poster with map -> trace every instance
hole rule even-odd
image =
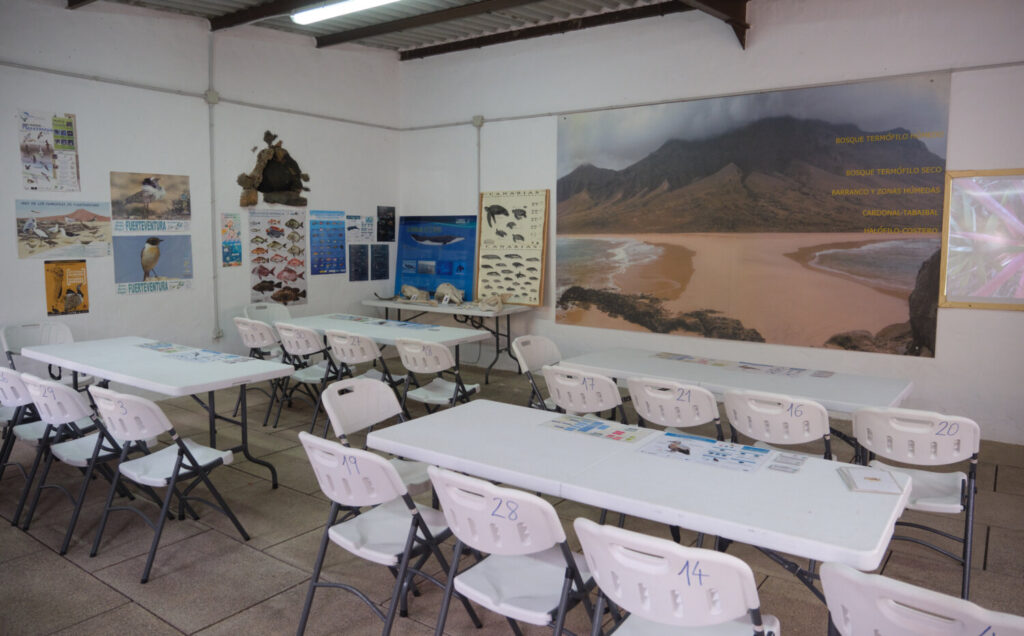
[[[112,227],[109,202],[27,200],[15,200],[15,211],[18,258],[44,258],[48,259],[67,258],[105,257],[111,254]]]

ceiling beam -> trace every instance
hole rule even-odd
[[[478,2],[405,18],[317,37],[316,46],[320,48],[366,38],[440,23],[487,13],[509,9],[523,5],[535,3],[540,0],[483,0]]]
[[[672,0],[667,2],[600,14],[532,27],[432,46],[408,50],[400,52],[400,60],[406,60],[420,58],[515,41],[579,30],[637,19],[653,17],[692,10],[694,7]]]
[[[72,10],[80,8],[92,3],[97,0],[67,0],[67,4],[66,9]]]
[[[743,49],[745,49],[746,34],[750,26],[746,19],[746,10],[747,0],[678,0],[686,5],[725,22],[731,26]]]
[[[296,10],[316,4],[316,0],[273,0],[262,4],[211,18],[210,17],[211,30],[216,31],[242,25],[277,16],[289,14]]]

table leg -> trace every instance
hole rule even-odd
[[[489,384],[489,376],[492,369],[499,360],[501,353],[508,355],[516,364],[519,373],[523,372],[522,371],[517,360],[511,351],[511,315],[506,313],[505,320],[505,329],[503,334],[501,328],[501,316],[495,316],[495,326],[492,332],[495,339],[495,356],[485,372],[485,384]],[[505,340],[505,346],[502,348],[501,341],[503,336]],[[483,322],[481,326],[489,331]]]
[[[276,469],[271,463],[255,458],[249,453],[247,437],[247,418],[246,395],[244,384],[241,393],[242,397],[241,402],[242,413],[241,418],[241,449],[245,457],[251,462],[262,465],[268,468],[271,473],[272,483],[272,489],[278,488],[278,481]],[[211,406],[212,404],[212,395],[211,397]]]
[[[241,419],[237,420],[216,413],[215,404],[215,396],[213,391],[208,392],[208,401],[204,403],[199,397],[192,395],[193,399],[207,410],[209,418],[210,436],[210,446],[216,449],[216,420],[219,419],[239,425],[241,429],[241,444],[228,450],[235,452],[241,451],[246,459],[252,462],[266,467],[271,472],[272,488],[278,488],[278,482],[276,469],[271,463],[257,458],[251,455],[248,447],[247,428],[247,406],[246,385],[242,384],[240,388],[240,397]]]

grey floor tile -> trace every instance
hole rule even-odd
[[[306,494],[312,494],[320,490],[315,474],[303,447],[297,446],[266,455],[260,458],[274,465],[278,475],[279,484]],[[237,469],[259,477],[269,478],[268,469],[262,465],[246,461],[239,461],[232,465]]]
[[[183,633],[137,604],[133,603],[127,603],[55,633],[54,636],[107,636],[114,633],[129,634],[145,634],[149,636],[171,636],[178,635]]]
[[[959,597],[961,587],[960,570],[955,567],[943,567],[943,564],[915,556],[899,554],[893,554],[883,571],[884,575],[932,590]],[[988,609],[1020,615],[1024,615],[1024,579],[1018,576],[1010,576],[988,571],[972,571],[970,600]]]
[[[784,573],[778,576],[768,576],[760,585],[758,591],[762,612],[779,618],[781,634],[806,635],[818,635],[826,633],[828,622],[828,612],[826,606],[803,585],[795,579]]]
[[[271,490],[269,480],[221,493],[251,538],[246,544],[251,548],[260,550],[298,536],[316,528],[323,528],[328,509],[324,502],[284,486]],[[211,526],[237,542],[242,540],[230,520],[224,515],[208,510],[202,515],[202,523]]]
[[[977,522],[998,527],[1024,530],[1024,495],[1008,494],[999,492],[991,493],[979,492],[975,501],[975,518]]]
[[[1019,495],[1024,495],[1024,468],[1006,465],[999,467],[997,480],[994,490],[998,493],[1002,494]]]
[[[0,520],[0,565],[12,560],[47,549],[45,544],[28,534],[4,521]]]
[[[992,527],[988,536],[988,557],[984,564],[984,568],[991,572],[1019,578],[1024,583],[1024,534],[1024,530],[1014,530]]]

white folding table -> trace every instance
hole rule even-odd
[[[277,488],[277,474],[272,464],[254,457],[248,452],[245,384],[275,380],[289,375],[294,371],[293,366],[167,343],[139,337],[129,336],[108,339],[28,347],[22,349],[23,356],[79,373],[89,374],[108,382],[112,381],[173,397],[190,396],[208,411],[211,446],[216,446],[215,422],[218,418],[241,426],[241,445],[231,451],[240,450],[248,460],[267,467],[271,472],[273,488]],[[235,420],[216,413],[214,395],[215,390],[240,387],[241,419]],[[207,401],[203,402],[196,394],[207,393]]]
[[[310,328],[322,333],[328,330],[342,330],[367,337],[382,345],[394,345],[396,340],[402,338],[411,338],[456,347],[456,352],[459,345],[488,338],[486,333],[475,330],[395,320],[389,320],[365,316],[341,313],[335,313],[287,319],[287,323]]]
[[[467,308],[460,305],[444,304],[431,305],[389,300],[364,300],[362,305],[384,309],[386,319],[390,317],[390,310],[395,310],[396,319],[402,321],[402,310],[420,312],[407,318],[411,321],[425,313],[435,313],[451,315],[456,322],[467,324],[475,329],[483,329],[493,336],[495,344],[495,356],[485,371],[485,383],[489,383],[489,374],[503,352],[519,366],[511,350],[511,315],[532,310],[535,307],[523,305],[503,305],[499,311],[487,311],[476,308]],[[495,319],[493,329],[486,323],[489,318]],[[504,331],[502,327],[501,317],[505,318]]]
[[[902,489],[900,495],[851,491],[837,470],[845,464],[808,456],[794,473],[768,468],[779,451],[749,473],[719,465],[649,454],[640,450],[665,432],[639,428],[639,441],[625,442],[558,429],[548,424],[560,414],[485,400],[478,400],[370,433],[366,443],[372,448],[523,488],[752,545],[813,560],[841,562],[864,571],[879,566],[909,495],[909,476],[895,476]],[[813,576],[793,565],[790,569],[820,597],[813,585]],[[609,426],[622,428],[621,424],[608,421]]]

